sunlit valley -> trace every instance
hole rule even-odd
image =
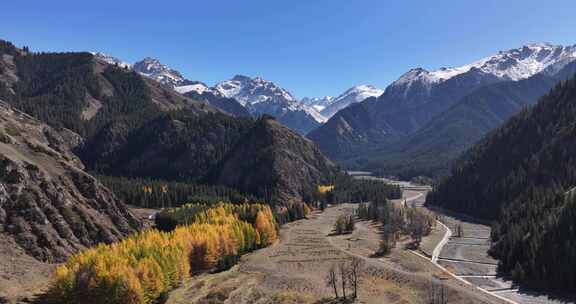
[[[576,24],[570,13],[576,6],[565,0],[547,8],[535,1],[475,4],[450,1],[441,4],[326,1],[295,3],[202,2],[182,4],[181,10],[158,3],[138,6],[104,0],[100,5],[54,3],[28,7],[19,3],[7,4],[0,41],[0,303],[73,304],[285,304],[388,303],[543,304],[576,303],[576,45],[570,31]]]

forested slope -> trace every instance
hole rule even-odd
[[[447,175],[453,162],[465,151],[475,144],[486,134],[505,123],[507,119],[521,111],[525,107],[530,106],[537,102],[539,97],[545,94],[561,81],[572,78],[576,71],[576,61],[567,65],[560,70],[552,73],[547,71],[519,81],[500,82],[482,87],[467,95],[446,111],[438,115],[414,134],[403,138],[372,154],[348,161],[352,163],[361,164],[368,168],[376,168],[383,173],[390,174],[397,174],[407,178],[420,175],[433,176],[442,176]]]
[[[208,101],[200,101],[181,95],[153,80],[144,77],[129,69],[102,61],[90,53],[36,53],[14,47],[11,43],[3,41],[0,45],[0,98],[54,127],[69,129],[80,135],[72,139],[74,151],[91,171],[104,175],[151,178],[192,183],[222,184],[261,196],[264,190],[269,201],[278,202],[299,201],[305,194],[301,185],[313,186],[327,181],[336,171],[334,165],[320,153],[312,143],[280,125],[268,130],[275,130],[262,138],[252,134],[261,132],[261,126],[275,125],[269,117],[258,120],[248,117],[233,117],[209,105]],[[240,168],[246,160],[260,168],[271,168],[271,170],[246,170],[235,172],[225,168]],[[230,156],[240,150],[240,145],[257,149],[239,158]],[[252,172],[261,172],[260,177],[248,176]],[[283,151],[286,153],[270,153],[266,151]],[[220,170],[228,170],[225,174]]]
[[[436,205],[482,218],[496,221],[493,231],[493,245],[491,251],[501,261],[500,270],[512,275],[514,279],[537,288],[551,288],[574,293],[576,285],[576,221],[573,196],[568,191],[576,185],[576,98],[576,79],[558,85],[540,100],[537,105],[516,115],[503,126],[490,134],[468,152],[466,161],[456,168],[448,178],[439,184],[428,197],[427,204]]]

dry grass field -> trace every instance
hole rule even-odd
[[[215,274],[205,274],[191,279],[169,295],[167,304],[212,304],[225,303],[230,304],[253,303],[331,303],[333,296],[333,290],[325,284],[325,278],[330,267],[343,261],[348,261],[354,257],[361,258],[365,265],[361,277],[358,303],[424,303],[426,298],[431,277],[446,278],[436,267],[427,260],[404,249],[401,243],[389,256],[382,258],[371,257],[379,244],[378,226],[366,221],[357,222],[356,228],[352,234],[336,236],[332,236],[332,227],[338,216],[344,214],[352,214],[355,206],[349,204],[330,207],[321,213],[315,212],[306,219],[287,224],[281,229],[280,240],[272,246],[244,256],[239,264],[230,270]],[[450,303],[497,303],[470,287],[451,279],[444,279],[448,291]]]

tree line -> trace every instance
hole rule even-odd
[[[124,202],[131,205],[147,208],[166,208],[177,207],[186,203],[194,203],[215,204],[219,202],[232,203],[254,202],[262,200],[252,195],[241,193],[231,188],[219,185],[210,185],[142,178],[115,177],[115,176],[96,175],[97,179],[101,181],[107,188],[111,190]]]
[[[309,195],[305,197],[306,200],[315,204],[317,208],[324,209],[329,204],[355,203],[368,202],[373,202],[377,204],[382,204],[386,203],[388,199],[397,199],[401,197],[402,193],[399,186],[385,183],[376,180],[360,179],[356,179],[344,174],[333,177],[330,185],[321,185],[309,191]]]

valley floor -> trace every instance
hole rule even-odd
[[[444,225],[437,224],[430,235],[424,238],[418,253],[403,249],[408,240],[402,240],[389,256],[382,258],[372,257],[380,242],[379,226],[369,221],[358,221],[352,234],[336,236],[332,235],[332,228],[339,215],[353,213],[357,205],[345,204],[327,208],[324,212],[314,212],[306,219],[290,223],[282,227],[279,240],[273,245],[244,256],[238,265],[225,272],[199,275],[190,279],[169,294],[166,304],[175,304],[310,303],[333,303],[333,290],[324,283],[329,267],[343,261],[348,261],[354,257],[362,259],[366,265],[361,276],[358,303],[425,303],[431,278],[439,279],[448,287],[449,303],[500,303],[555,304],[563,302],[516,289],[510,283],[495,277],[497,261],[487,255],[491,227],[435,210]],[[21,278],[16,281],[6,276],[0,277],[0,292],[9,295],[23,292],[32,293],[44,286],[54,266],[38,263],[23,256],[20,260],[0,261],[0,273],[9,274]],[[426,194],[420,190],[404,190],[404,198],[393,203],[422,207]],[[142,210],[139,217],[148,218],[155,210]],[[457,224],[462,226],[463,235],[459,237],[454,236]],[[452,274],[447,273],[431,261],[432,256],[437,257],[437,263]],[[11,246],[0,246],[0,254],[5,253],[1,249]],[[451,237],[446,237],[450,229]]]
[[[438,263],[447,269],[455,275],[474,285],[509,301],[508,303],[529,304],[548,304],[573,303],[551,298],[545,295],[519,289],[510,282],[496,276],[496,272],[498,261],[488,255],[490,231],[490,226],[450,213],[436,210],[437,213],[442,214],[441,221],[452,231],[453,235],[443,247],[438,257]],[[462,235],[456,237],[455,233],[457,225],[462,226]]]
[[[431,277],[443,278],[448,287],[450,303],[500,303],[473,288],[445,275],[434,265],[427,260],[404,249],[400,245],[387,258],[377,258],[371,257],[379,243],[378,227],[369,222],[358,222],[354,233],[341,236],[331,236],[331,231],[334,223],[339,215],[352,213],[356,205],[349,204],[330,207],[323,212],[315,212],[309,218],[285,225],[281,230],[280,240],[272,246],[244,256],[237,266],[228,271],[216,274],[207,274],[194,277],[170,294],[167,304],[211,303],[329,303],[333,296],[333,290],[326,285],[324,280],[331,265],[357,257],[366,262],[359,289],[359,303],[424,303]],[[437,230],[429,239],[436,240],[441,238],[442,230]],[[435,247],[431,242],[429,247]]]

